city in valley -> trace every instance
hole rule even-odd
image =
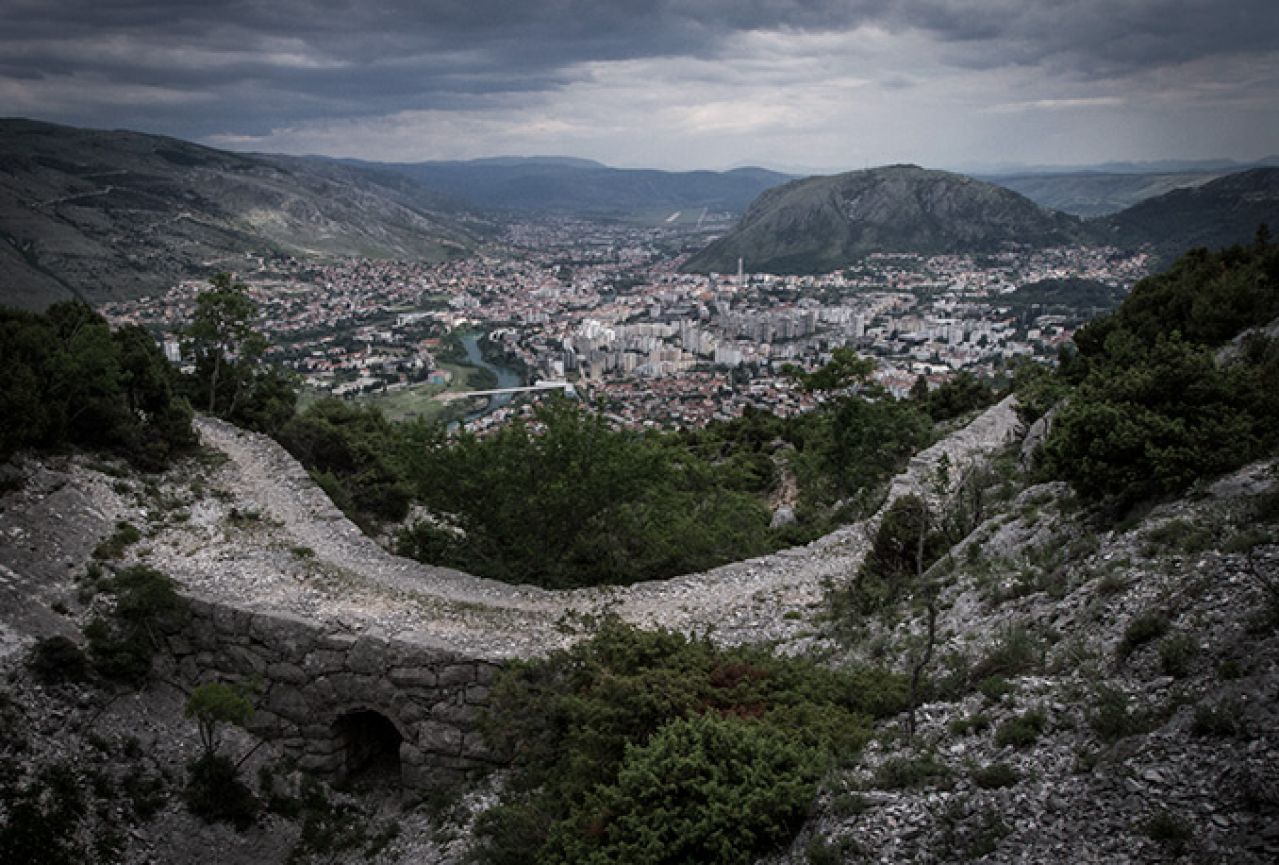
[[[1021,303],[1017,289],[1050,281],[1077,280],[1123,292],[1148,272],[1148,255],[1101,247],[1062,247],[1045,250],[953,255],[875,254],[848,268],[821,276],[788,276],[752,272],[747,261],[737,273],[701,275],[681,272],[680,266],[698,241],[687,226],[663,221],[657,227],[551,218],[513,224],[476,256],[434,264],[353,258],[325,261],[249,257],[226,265],[259,305],[258,326],[272,342],[271,355],[301,376],[305,398],[333,395],[378,405],[391,417],[457,420],[473,431],[484,431],[529,408],[529,399],[450,400],[476,390],[558,381],[597,406],[617,425],[632,428],[692,427],[737,416],[749,405],[786,415],[810,408],[813,398],[783,372],[788,365],[813,370],[844,345],[876,360],[874,379],[895,395],[904,396],[921,374],[933,387],[961,369],[983,378],[999,376],[1020,359],[1051,360],[1080,324],[1102,309],[1067,303]],[[102,310],[112,321],[144,324],[163,340],[171,359],[180,360],[181,333],[206,282],[182,281],[161,296],[108,304]]]

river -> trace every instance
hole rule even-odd
[[[521,374],[508,368],[494,365],[484,358],[479,348],[479,341],[483,335],[471,333],[461,337],[461,342],[465,351],[468,364],[492,371],[497,377],[497,388],[519,387],[524,384]],[[487,408],[467,415],[466,420],[470,421],[482,416],[508,403],[512,399],[512,394],[499,394],[489,397]]]

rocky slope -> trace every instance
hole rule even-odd
[[[1260,167],[1219,178],[1199,186],[1174,190],[1160,196],[1143,201],[1125,210],[1097,222],[1094,227],[1100,238],[1120,246],[1150,243],[1164,259],[1171,260],[1189,248],[1200,246],[1215,248],[1251,241],[1259,225],[1279,226],[1279,167]]]
[[[1013,191],[959,175],[904,164],[823,177],[812,177],[766,191],[749,208],[735,229],[689,260],[687,270],[734,272],[740,257],[748,270],[781,273],[829,272],[873,252],[908,252],[921,253],[976,252],[1071,243],[1083,237],[1080,220],[1042,208]]]
[[[1269,862],[1279,849],[1279,467],[1260,463],[1116,526],[1104,526],[1060,484],[1026,485],[1015,442],[997,454],[1017,425],[1007,402],[920,456],[894,484],[893,496],[925,490],[943,459],[960,475],[981,455],[994,456],[983,487],[983,519],[937,568],[938,639],[914,738],[904,736],[905,717],[886,723],[855,767],[831,775],[797,842],[770,863],[881,862]],[[174,798],[197,738],[180,713],[182,695],[161,678],[136,695],[36,682],[23,661],[33,637],[59,633],[75,638],[96,603],[86,568],[96,545],[123,519],[142,529],[143,538],[122,555],[169,571],[188,590],[344,622],[355,630],[431,629],[440,638],[510,657],[568,639],[554,624],[563,611],[614,608],[635,622],[715,632],[728,642],[782,641],[788,651],[818,654],[834,664],[864,658],[905,669],[920,655],[927,616],[915,598],[859,622],[829,620],[822,597],[826,585],[845,586],[862,560],[875,524],[850,527],[807,547],[697,575],[610,592],[557,594],[497,584],[396,559],[355,533],[281,449],[258,437],[205,421],[200,429],[211,454],[162,477],[136,477],[117,464],[65,457],[21,461],[5,470],[0,501],[0,661],[6,673],[0,708],[8,748],[21,742],[22,775],[66,760],[101,790],[123,790],[157,777],[165,797],[153,814],[122,792],[96,801],[124,832],[120,862],[282,862],[307,835],[303,820],[276,815],[244,834],[194,821]],[[370,827],[358,844],[311,860],[385,863],[460,862],[471,816],[492,794],[480,786],[460,805],[406,810],[377,793],[330,797]],[[245,765],[274,767],[268,748]],[[248,753],[250,740],[232,739],[235,753]],[[399,836],[375,844],[395,824]]]
[[[781,862],[892,862],[1263,863],[1279,854],[1279,472],[1274,463],[1254,465],[1112,529],[1102,528],[1060,483],[1027,487],[957,546],[940,570],[938,641],[932,667],[933,689],[912,740],[903,735],[904,718],[882,730],[858,768],[830,779],[817,816]],[[839,657],[920,658],[927,614],[909,601],[856,628],[840,645]]]
[[[93,300],[135,295],[167,286],[181,278],[243,268],[246,254],[270,252],[291,254],[349,255],[434,260],[467,251],[481,223],[415,182],[399,175],[325,161],[228,153],[161,136],[79,129],[23,120],[0,120],[0,303],[35,309],[75,296]]]

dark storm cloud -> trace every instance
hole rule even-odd
[[[862,25],[922,33],[939,43],[944,62],[963,67],[1039,66],[1076,79],[1102,78],[1228,54],[1273,50],[1279,42],[1279,4],[1272,0],[848,0],[379,0],[0,0],[0,113],[35,113],[88,124],[132,123],[195,137],[225,130],[255,135],[279,124],[426,109],[446,109],[556,89],[584,75],[583,62],[662,57],[717,58],[733,36],[758,31],[843,31]]]

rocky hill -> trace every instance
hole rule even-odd
[[[1164,259],[1170,260],[1189,248],[1201,246],[1215,248],[1252,240],[1259,225],[1279,226],[1279,167],[1260,167],[1222,177],[1199,186],[1173,190],[1163,195],[1143,201],[1121,212],[1097,221],[1094,227],[1099,238],[1120,246],[1151,244]]]
[[[764,192],[749,208],[733,231],[694,256],[687,264],[688,271],[734,272],[741,257],[749,270],[785,273],[825,272],[836,269],[873,252],[912,252],[925,254],[990,251],[1071,243],[1086,236],[1080,220],[1044,209],[1014,191],[959,175],[904,164],[795,181]]]
[[[835,270],[873,252],[909,252],[926,254],[990,251],[1078,243],[1113,245],[1123,249],[1149,248],[1165,262],[1195,246],[1216,247],[1251,241],[1260,223],[1279,224],[1279,168],[1259,167],[1146,199],[1116,214],[1085,220],[1041,207],[1012,190],[959,175],[907,166],[893,166],[826,177],[812,177],[766,191],[753,203],[734,229],[689,259],[685,269],[695,272],[734,272],[740,257],[748,270],[784,273],[817,273]]]
[[[399,175],[334,162],[228,153],[161,136],[79,129],[25,120],[3,120],[0,131],[0,303],[36,309],[74,295],[91,301],[142,294],[187,277],[205,277],[221,269],[242,269],[246,254],[349,255],[435,260],[467,252],[484,224],[418,183]]]
[[[1260,462],[1109,529],[1061,483],[1035,484],[1021,469],[1012,405],[1007,401],[920,456],[894,484],[890,498],[924,491],[941,464],[984,475],[981,519],[937,566],[936,641],[913,737],[905,735],[906,716],[886,720],[856,766],[831,774],[795,843],[766,861],[772,865],[832,862],[1270,862],[1279,852],[1279,594],[1279,467]],[[728,642],[782,641],[788,649],[839,665],[867,660],[907,671],[920,658],[928,629],[928,605],[909,596],[865,619],[832,618],[823,588],[844,586],[870,547],[877,520],[849,527],[808,547],[675,580],[563,594],[492,583],[402,560],[378,550],[343,519],[277,444],[217,423],[200,424],[209,453],[162,476],[135,476],[121,464],[82,457],[22,458],[5,469],[0,500],[3,695],[0,710],[10,760],[21,746],[24,785],[51,767],[77,765],[84,797],[125,830],[110,861],[196,863],[215,846],[222,862],[462,862],[475,812],[492,801],[488,784],[457,792],[446,806],[401,805],[383,789],[315,794],[294,818],[283,810],[244,832],[204,824],[187,814],[177,794],[194,742],[193,724],[181,717],[181,691],[164,676],[125,699],[86,683],[42,684],[27,664],[33,639],[59,633],[75,641],[96,609],[94,563],[144,563],[171,573],[185,590],[341,624],[355,633],[415,630],[501,658],[539,652],[570,638],[556,623],[563,611],[615,609],[632,621],[714,633]],[[299,783],[263,746],[246,766],[279,784],[296,791]],[[104,552],[122,521],[140,528],[138,542]],[[87,842],[112,840],[96,817],[74,823]],[[255,742],[237,732],[226,747],[247,754]],[[316,836],[316,825],[327,818],[338,829]]]

